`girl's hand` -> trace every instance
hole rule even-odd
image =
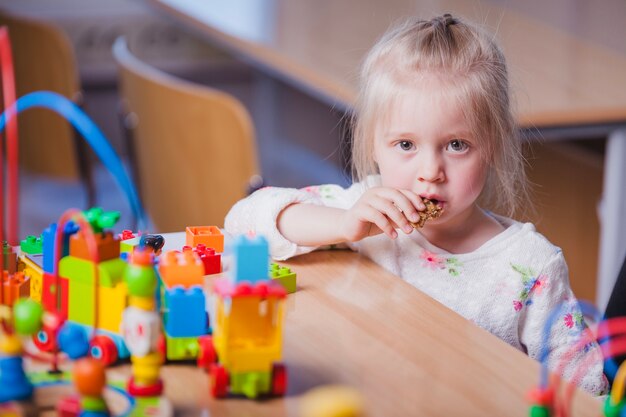
[[[408,234],[414,230],[409,222],[416,222],[420,219],[417,210],[421,211],[426,209],[420,197],[416,194],[410,191],[384,187],[376,187],[366,191],[354,205],[343,214],[341,221],[342,234],[348,242],[356,242],[366,237],[384,233],[394,240],[398,236],[395,229],[399,228]]]

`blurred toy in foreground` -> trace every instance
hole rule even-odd
[[[284,395],[287,385],[286,367],[281,363],[284,310],[286,292],[282,285],[269,278],[269,256],[267,240],[260,236],[252,238],[241,236],[234,239],[230,247],[231,263],[227,278],[216,279],[213,283],[214,306],[213,327],[213,334],[208,342],[213,349],[209,367],[211,394],[216,397],[225,397],[228,393],[244,395],[249,398],[256,398],[262,395]]]

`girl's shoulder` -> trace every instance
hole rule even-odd
[[[480,249],[490,252],[497,252],[501,254],[507,254],[516,259],[522,259],[530,261],[535,264],[545,264],[557,258],[562,258],[562,250],[538,231],[533,223],[527,222],[522,222],[506,217],[489,213],[506,229]]]

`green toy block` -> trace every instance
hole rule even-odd
[[[177,360],[196,359],[199,353],[199,345],[196,337],[171,337],[166,334],[166,344],[167,360]]]
[[[60,260],[59,267],[59,275],[68,279],[71,287],[72,283],[79,282],[89,285],[93,285],[94,278],[93,274],[94,270],[92,261],[86,260],[71,256],[66,256]],[[128,265],[120,258],[116,258],[98,263],[99,282],[101,286],[112,288],[122,281],[124,271]]]
[[[622,415],[622,410],[626,404],[626,400],[623,400],[616,404],[613,404],[610,394],[606,399],[604,405],[604,416],[609,417],[618,417]]]
[[[20,249],[23,253],[32,254],[39,254],[43,253],[43,242],[41,237],[38,237],[30,235],[20,242]]]
[[[120,218],[121,214],[119,211],[111,211],[105,212],[102,208],[98,207],[93,207],[88,210],[83,212],[87,220],[92,227],[94,233],[101,233],[106,228],[111,228],[117,223]]]
[[[271,278],[280,282],[288,293],[294,293],[296,290],[296,274],[287,267],[281,266],[273,262],[270,266],[269,274]]]
[[[242,373],[234,373],[230,375],[230,392],[234,394],[242,394],[249,398],[255,399],[260,395],[271,393],[271,372],[244,372]]]
[[[547,406],[536,405],[532,405],[530,409],[529,416],[532,417],[550,417],[551,415],[550,411]]]

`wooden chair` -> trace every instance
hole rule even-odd
[[[34,91],[46,90],[57,92],[79,105],[83,103],[77,66],[72,46],[64,33],[57,27],[48,23],[12,15],[0,10],[0,26],[7,26],[11,42],[15,68],[16,96],[18,98]],[[90,151],[84,140],[75,133],[71,125],[56,114],[46,109],[32,109],[18,116],[19,152],[20,166],[30,172],[61,178],[80,178],[87,192],[88,206],[95,205],[95,189],[92,177]]]
[[[130,154],[136,155],[135,173],[144,206],[158,232],[182,231],[187,226],[215,225],[221,227],[229,208],[237,201],[246,196],[251,184],[259,180],[253,124],[247,111],[237,99],[226,93],[204,86],[197,85],[164,73],[139,60],[129,50],[124,38],[118,38],[113,47],[113,53],[119,67],[124,125],[129,133]]]

